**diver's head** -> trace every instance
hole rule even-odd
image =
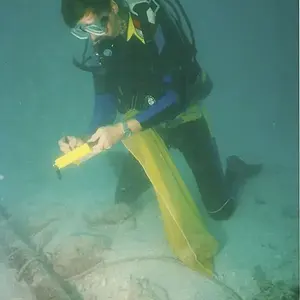
[[[81,39],[85,39],[90,36],[92,40],[96,40],[102,37],[115,37],[120,34],[123,26],[123,21],[120,15],[120,9],[116,2],[112,0],[62,0],[61,5],[61,11],[65,22],[71,29],[72,34]]]

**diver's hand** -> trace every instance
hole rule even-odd
[[[66,154],[67,153],[79,146],[83,144],[84,143],[82,139],[74,137],[75,136],[67,136],[62,138],[58,141],[58,143],[59,147],[62,152]]]
[[[104,150],[110,149],[111,147],[117,143],[123,138],[124,134],[123,127],[121,123],[118,123],[118,124],[110,126],[101,127],[97,129],[97,130],[90,138],[87,142],[89,143],[93,143],[94,145],[92,146],[93,150],[94,153],[98,153]]]

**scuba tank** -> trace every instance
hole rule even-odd
[[[181,38],[181,50],[180,48],[181,53],[185,53],[185,55],[182,55],[181,65],[183,69],[183,73],[186,75],[186,79],[188,84],[192,84],[196,82],[197,77],[201,71],[201,68],[198,62],[196,57],[197,53],[196,43],[192,26],[188,17],[180,1],[178,0],[162,0],[164,7],[165,5],[165,10],[171,17],[176,27]],[[187,36],[183,28],[182,16],[188,28],[190,37]],[[168,9],[168,5],[171,10]]]

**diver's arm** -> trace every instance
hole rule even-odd
[[[158,99],[156,103],[151,106],[146,110],[142,111],[136,115],[135,119],[138,121],[142,129],[147,129],[159,125],[159,124],[173,119],[183,111],[183,109],[179,99],[179,94],[175,90],[171,89],[166,91],[164,95]]]
[[[155,103],[145,110],[140,112],[135,116],[133,124],[137,122],[140,126],[134,126],[134,129],[146,129],[154,127],[164,122],[172,120],[182,112],[185,108],[185,101],[182,101],[182,97],[185,83],[181,80],[173,78],[180,78],[180,75],[173,73],[173,76],[167,75],[163,77],[163,83],[165,87],[164,92]],[[132,130],[132,129],[128,123],[128,127]]]
[[[95,98],[94,107],[92,119],[89,126],[88,131],[82,139],[86,143],[96,131],[100,127],[106,126],[112,124],[116,118],[117,112],[116,99],[114,95],[110,93],[96,93]],[[82,159],[80,160],[81,162],[85,161],[98,154],[98,151],[93,151]]]
[[[92,118],[89,127],[89,134],[93,134],[99,127],[105,126],[113,123],[117,115],[117,100],[114,94],[111,89],[108,81],[105,72],[100,72],[98,73],[93,73],[94,97],[94,105]]]
[[[178,100],[179,96],[175,91],[169,89],[166,94],[159,99],[156,103],[146,110],[140,112],[133,118],[127,121],[127,125],[132,132],[134,133],[159,125],[159,124],[173,119],[182,112],[181,106]]]
[[[97,129],[97,128],[108,125],[113,123],[115,119],[117,114],[116,99],[114,95],[109,93],[105,93],[101,94],[96,94],[92,119],[90,123],[89,129],[89,133],[94,133]]]

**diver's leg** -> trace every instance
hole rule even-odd
[[[129,153],[124,160],[120,175],[118,181],[116,189],[115,198],[115,203],[125,203],[130,205],[137,201],[140,196],[150,187],[151,187],[151,183],[140,164],[134,157],[131,153]]]
[[[237,192],[241,185],[249,177],[259,173],[262,165],[248,165],[236,156],[232,156],[227,159],[227,167],[224,175],[215,141],[211,135],[206,121],[203,116],[201,119],[183,124],[177,127],[172,135],[177,137],[172,138],[174,146],[180,150],[184,156],[194,175],[200,192],[202,200],[208,212],[212,218],[219,220],[227,219],[231,216],[235,209]]]

